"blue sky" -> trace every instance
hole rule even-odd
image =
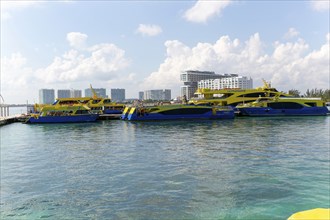
[[[188,69],[214,71],[218,73],[235,73],[253,78],[255,86],[261,86],[262,78],[272,82],[273,86],[284,92],[294,88],[304,93],[307,88],[329,88],[329,19],[329,1],[110,1],[13,1],[1,0],[1,94],[7,103],[38,102],[38,89],[43,88],[66,89],[85,89],[91,84],[96,88],[107,88],[107,92],[112,88],[126,88],[126,98],[137,98],[139,91],[151,89],[172,89],[172,98],[180,96],[180,72]]]

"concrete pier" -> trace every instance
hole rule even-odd
[[[0,126],[10,124],[16,122],[23,122],[27,119],[27,115],[23,115],[25,114],[21,115],[16,115],[5,117],[0,117]]]

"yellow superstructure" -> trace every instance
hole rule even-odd
[[[104,113],[113,113],[111,112],[121,113],[125,107],[125,105],[123,104],[112,102],[110,98],[106,98],[98,97],[91,85],[90,85],[93,95],[93,97],[89,97],[69,98],[57,98],[54,104],[35,104],[34,107],[34,111],[39,113],[41,109],[46,106],[51,106],[55,107],[60,106],[78,106],[85,105],[90,108],[92,112],[101,114]]]
[[[260,97],[276,97],[274,96],[283,97],[290,97],[290,95],[283,92],[280,92],[270,86],[271,85],[264,80],[264,86],[258,88],[252,89],[248,89],[232,88],[215,90],[207,89],[199,89],[194,93],[199,97],[193,98],[188,102],[198,105],[203,105],[207,104],[225,106],[229,105],[234,106],[242,103],[246,103],[256,101]]]

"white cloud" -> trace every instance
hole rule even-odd
[[[28,79],[29,77],[32,73],[32,69],[25,66],[27,62],[27,59],[20,53],[14,53],[9,57],[5,57],[1,58],[1,80],[6,83],[4,83],[0,84],[5,87],[6,86],[11,87],[9,86],[14,86],[23,87],[27,85]]]
[[[299,34],[299,32],[294,28],[289,28],[288,32],[286,34],[285,32],[284,39],[290,39],[298,36]]]
[[[95,45],[88,48],[82,52],[73,49],[65,53],[60,57],[56,57],[50,65],[45,68],[39,69],[36,72],[36,78],[46,83],[63,82],[69,82],[89,80],[109,80],[117,76],[117,71],[120,71],[124,69],[129,65],[129,61],[125,56],[125,51],[113,44],[105,43]]]
[[[71,32],[67,34],[67,39],[71,47],[78,49],[85,49],[86,47],[86,41],[88,37],[87,35],[79,32]]]
[[[16,103],[24,103],[28,99],[32,100],[31,96],[37,97],[37,94],[31,94],[30,88],[35,88],[35,80],[33,80],[33,72],[32,68],[27,67],[26,65],[28,61],[21,53],[17,52],[12,54],[8,57],[1,57],[1,94],[7,104]]]
[[[309,51],[309,46],[304,40],[300,39],[294,42],[281,43],[277,41],[273,45],[273,53],[268,53],[264,52],[272,49],[265,50],[265,44],[262,42],[258,33],[256,33],[248,40],[242,44],[239,39],[232,40],[227,36],[222,36],[215,44],[205,43],[199,43],[191,48],[179,41],[166,41],[165,45],[167,53],[164,62],[159,66],[158,70],[150,74],[141,85],[141,90],[156,88],[169,88],[173,90],[172,95],[180,94],[179,89],[182,84],[180,81],[180,75],[181,71],[190,69],[199,70],[215,71],[217,73],[238,73],[239,75],[250,76],[254,79],[255,87],[262,84],[262,78],[272,82],[272,85],[284,91],[294,88],[299,90],[303,93],[309,88],[329,88],[329,77],[330,73],[329,54],[329,42],[330,34],[327,35],[327,41],[319,50]]]
[[[156,36],[163,32],[162,31],[161,27],[157,25],[140,24],[139,25],[139,26],[136,31],[138,33],[142,34],[144,36]]]
[[[42,6],[47,4],[48,2],[49,1],[39,0],[0,0],[1,16],[1,21],[5,21],[13,17],[14,12],[20,11],[21,10],[25,10],[29,8],[36,7],[42,7]],[[74,1],[68,0],[63,0],[61,1],[54,1],[50,3],[74,3]]]
[[[84,50],[77,50],[73,48],[63,53],[63,55],[54,58],[53,62],[43,68],[33,69],[29,67],[27,59],[20,53],[15,53],[8,57],[1,58],[1,81],[2,91],[6,94],[2,94],[6,99],[15,100],[19,99],[18,94],[26,94],[26,98],[33,101],[37,96],[38,89],[43,88],[63,88],[64,85],[73,84],[78,85],[82,88],[86,88],[90,82],[101,84],[105,87],[107,82],[121,77],[120,75],[131,62],[125,56],[125,51],[113,44],[109,43],[103,43],[90,46],[86,46]],[[70,44],[74,47],[81,46],[86,35],[79,33],[69,40]],[[130,75],[131,79],[134,78],[134,75]],[[31,89],[36,93],[31,93]]]
[[[323,11],[329,11],[330,7],[330,1],[328,0],[312,0],[311,3],[312,9],[318,11],[322,12]]]
[[[184,17],[187,21],[199,23],[204,23],[208,20],[214,16],[221,14],[221,11],[233,2],[231,0],[213,1],[206,1],[200,0],[196,2],[196,3],[193,7],[189,9],[184,13]]]
[[[8,1],[0,1],[1,7],[1,21],[4,21],[9,19],[13,17],[12,16],[13,11],[22,10],[26,8],[33,7],[37,6],[43,3],[43,1],[10,1],[6,0]]]

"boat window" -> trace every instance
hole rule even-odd
[[[181,108],[179,109],[173,109],[165,111],[159,112],[160,114],[169,115],[179,115],[186,114],[184,115],[195,114],[203,114],[213,110],[210,108]]]
[[[86,110],[78,110],[77,109],[76,114],[88,114],[88,111]]]
[[[93,99],[92,104],[96,104],[101,101],[99,100],[94,100]]]
[[[317,103],[315,102],[308,102],[304,104],[308,105],[312,107],[316,107],[317,105]]]
[[[239,96],[237,97],[265,97],[265,93],[263,92],[259,92],[255,93],[243,94]]]
[[[156,111],[160,109],[158,108],[150,108],[149,111],[150,112]]]
[[[300,109],[304,107],[301,104],[293,102],[275,102],[273,103],[268,103],[268,107],[270,107],[274,109]]]

